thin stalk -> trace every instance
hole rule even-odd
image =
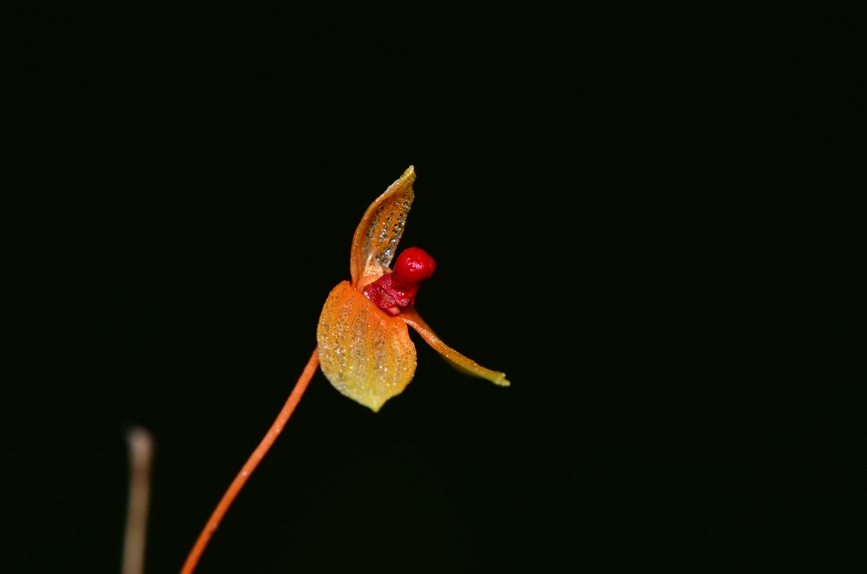
[[[126,438],[129,446],[130,464],[130,486],[128,500],[128,508],[123,551],[122,574],[142,574],[144,570],[145,547],[150,494],[151,472],[154,449],[154,440],[152,434],[146,429],[139,427],[132,427],[127,431]]]
[[[290,417],[306,389],[319,364],[318,347],[313,352],[294,388],[282,409],[263,439],[244,465],[218,504],[189,554],[180,574],[192,574],[204,550],[213,534],[217,529],[223,517],[254,470],[272,445]]]

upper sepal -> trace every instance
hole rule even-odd
[[[412,184],[416,177],[413,166],[410,166],[400,178],[396,181],[378,198],[368,207],[354,234],[351,250],[350,263],[351,280],[354,287],[361,289],[369,282],[375,281],[390,264],[404,229],[407,215],[414,198]],[[372,275],[367,279],[365,275]]]

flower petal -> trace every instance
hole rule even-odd
[[[343,394],[376,412],[388,399],[401,393],[412,379],[416,366],[416,350],[409,336],[406,324],[397,317],[390,317],[344,280],[332,290],[323,308],[317,331],[319,354],[322,371],[334,387]]]
[[[378,198],[368,207],[354,234],[351,250],[350,265],[352,285],[360,289],[365,285],[359,285],[364,274],[373,267],[381,275],[381,269],[389,266],[403,232],[407,215],[414,198],[412,184],[416,177],[413,166],[410,166],[400,178],[396,181]]]
[[[417,331],[427,343],[443,356],[454,368],[465,374],[485,379],[501,386],[510,386],[510,382],[505,377],[505,373],[493,371],[483,367],[449,347],[439,339],[425,322],[418,314],[416,310],[412,309],[403,309],[398,317]]]

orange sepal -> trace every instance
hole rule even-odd
[[[416,366],[416,350],[409,336],[406,324],[397,317],[390,317],[347,282],[343,281],[333,289],[324,305],[317,330],[317,338],[322,371],[334,387],[343,394],[377,412],[388,399],[401,393],[412,379]]]
[[[414,199],[413,183],[416,177],[413,166],[410,166],[399,179],[395,182],[369,206],[356,229],[351,247],[350,270],[352,285],[361,292],[368,283],[375,281],[389,266],[404,230],[407,215]]]
[[[430,328],[413,307],[403,310],[398,317],[417,331],[421,337],[457,370],[468,375],[485,379],[500,386],[510,386],[510,382],[506,378],[504,373],[495,371],[485,368],[446,345]]]

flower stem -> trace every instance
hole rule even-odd
[[[318,347],[313,352],[294,388],[282,409],[263,439],[244,465],[218,504],[189,554],[180,574],[192,574],[204,550],[213,534],[218,527],[223,517],[252,473],[279,435],[300,400],[319,364]]]

